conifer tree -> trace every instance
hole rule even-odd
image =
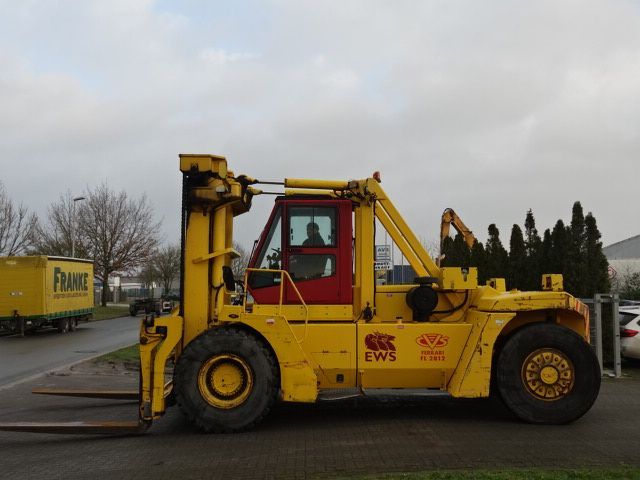
[[[565,274],[565,265],[568,243],[568,236],[566,228],[563,221],[560,218],[555,225],[551,234],[551,247],[549,255],[548,271],[544,273]]]
[[[526,276],[525,267],[526,269],[526,259],[525,244],[521,228],[516,224],[514,224],[511,231],[509,257],[509,264],[507,280],[507,284],[509,288],[515,288],[522,289]]]
[[[452,262],[455,258],[454,259],[455,255],[453,251],[453,238],[448,236],[442,241],[441,248],[441,255],[442,257],[441,262],[441,266],[454,266]]]
[[[526,215],[524,237],[526,254],[525,267],[525,271],[522,286],[522,290],[537,290],[540,288],[542,271],[542,241],[537,231],[533,214],[530,208]]]
[[[486,282],[487,278],[485,273],[486,271],[486,255],[485,250],[483,244],[476,239],[470,253],[470,266],[478,268],[478,284],[483,286]]]
[[[454,248],[458,262],[457,266],[464,268],[468,268],[470,265],[470,256],[471,252],[463,236],[458,233],[454,239]]]
[[[550,229],[546,229],[544,232],[540,252],[540,274],[549,273],[553,273],[553,269],[551,265],[552,245],[552,235]]]
[[[577,201],[573,204],[571,225],[567,227],[568,239],[568,243],[566,253],[566,259],[564,271],[564,284],[565,290],[575,296],[580,297],[585,296],[585,264],[584,260],[585,252],[585,221],[581,203]]]
[[[445,253],[445,257],[442,263],[443,266],[453,266],[465,268],[469,267],[470,259],[470,250],[462,236],[458,233],[452,240],[451,237],[446,238],[443,244],[443,253]]]
[[[486,278],[506,277],[508,272],[508,254],[503,246],[499,236],[499,230],[494,223],[488,226],[488,237],[485,250],[486,256]]]
[[[608,263],[607,259],[602,251],[601,235],[596,224],[596,220],[590,211],[585,218],[585,258],[584,266],[585,278],[583,295],[586,297],[591,297],[597,293],[604,293],[609,292],[611,286],[608,271]]]

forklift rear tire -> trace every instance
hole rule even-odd
[[[177,362],[174,377],[174,388],[177,402],[180,408],[193,424],[208,433],[227,433],[243,431],[251,428],[262,420],[270,410],[279,395],[279,372],[277,362],[270,350],[257,338],[241,330],[233,328],[217,328],[205,332],[194,340],[187,346]]]
[[[499,393],[506,406],[520,419],[530,423],[547,424],[563,424],[575,421],[589,410],[597,398],[601,381],[601,375],[597,359],[590,346],[582,337],[570,329],[555,324],[537,323],[524,326],[508,338],[498,357],[497,363],[496,380]]]

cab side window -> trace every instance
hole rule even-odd
[[[290,234],[289,245],[292,247],[335,247],[336,243],[336,212],[335,208],[321,207],[292,207],[290,210],[290,224],[289,222]]]
[[[289,240],[290,254],[288,260],[290,274],[293,280],[309,280],[334,276],[336,272],[336,260],[335,249],[337,240],[336,223],[337,213],[335,207],[316,207],[294,206],[289,208]]]

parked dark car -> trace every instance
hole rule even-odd
[[[162,311],[162,301],[158,299],[150,298],[146,298],[144,299],[138,299],[133,301],[129,306],[129,312],[131,316],[136,316],[138,313],[143,312],[146,314],[154,313],[159,316],[161,315]]]

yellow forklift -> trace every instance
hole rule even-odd
[[[360,180],[321,180],[288,178],[281,182],[265,182],[229,171],[224,156],[180,155],[182,178],[182,260],[180,305],[168,317],[145,316],[140,329],[141,382],[138,392],[105,392],[42,390],[35,393],[112,398],[139,398],[138,422],[1,423],[2,430],[62,433],[134,433],[144,431],[175,402],[190,421],[206,432],[238,432],[254,427],[277,402],[315,402],[319,399],[378,394],[392,389],[398,394],[448,394],[453,397],[478,398],[496,391],[515,416],[527,422],[557,424],[572,422],[588,411],[599,393],[601,373],[589,343],[589,314],[586,306],[563,290],[561,275],[545,274],[541,279],[541,291],[506,291],[504,279],[493,279],[479,287],[476,268],[439,267],[430,257],[381,186],[380,174]],[[279,185],[282,189],[253,252],[244,279],[234,279],[230,266],[237,253],[233,248],[234,217],[249,212],[253,198],[265,192],[256,187],[261,184]],[[375,223],[380,223],[416,273],[414,282],[400,285],[377,285],[375,266]],[[451,210],[445,219],[472,234]],[[166,378],[165,370],[170,358],[175,364],[172,378]]]

